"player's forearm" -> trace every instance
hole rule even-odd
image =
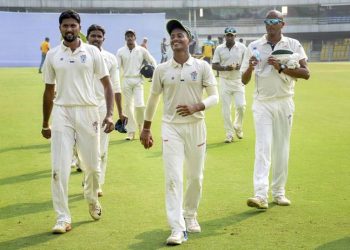
[[[115,100],[116,104],[119,117],[120,119],[122,115],[123,115],[122,110],[122,98],[121,93],[115,93]]]
[[[43,120],[42,127],[44,128],[48,128],[49,126],[49,119],[52,111],[53,105],[54,94],[54,90],[51,90],[47,85],[43,95]]]
[[[143,126],[144,131],[146,128],[146,130],[150,130],[152,122],[153,121],[149,121],[145,120]]]
[[[107,87],[105,89],[105,95],[106,105],[107,113],[106,111],[106,116],[113,116],[114,99],[113,92],[111,86]]]
[[[310,74],[307,68],[304,68],[290,69],[287,68],[282,71],[285,74],[295,78],[309,79],[310,75]]]
[[[253,67],[249,67],[242,75],[242,83],[246,85],[247,84],[250,82],[252,73],[254,68]]]
[[[213,70],[222,71],[226,71],[227,69],[227,67],[226,66],[222,66],[218,63],[214,63],[212,64],[212,68]]]

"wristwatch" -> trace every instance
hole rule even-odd
[[[280,64],[280,68],[278,72],[280,74],[285,68],[286,70],[286,65],[284,64]]]

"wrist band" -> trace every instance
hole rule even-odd
[[[44,128],[43,126],[42,130],[47,131],[45,130],[50,130],[50,127]]]
[[[143,128],[144,131],[150,131],[150,129]]]

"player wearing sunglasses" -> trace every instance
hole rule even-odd
[[[282,31],[285,24],[282,13],[276,10],[272,10],[267,13],[265,21],[264,21],[267,33],[262,37],[249,45],[241,66],[242,80],[243,84],[248,84],[254,70],[255,76],[255,86],[253,107],[253,111],[256,133],[255,159],[254,172],[254,197],[248,199],[247,205],[251,207],[255,207],[259,209],[268,209],[268,203],[269,177],[270,166],[272,169],[272,181],[271,185],[273,200],[277,205],[286,206],[290,205],[291,201],[285,197],[285,187],[287,180],[290,138],[294,108],[293,95],[294,97],[294,86],[297,78],[308,79],[310,75],[307,65],[307,57],[303,48],[298,40],[283,36]],[[291,51],[295,56],[300,66],[292,68],[284,64],[275,57],[270,54],[275,50]],[[255,55],[260,55],[257,59]]]

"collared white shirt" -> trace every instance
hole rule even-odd
[[[73,53],[70,48],[65,46],[62,40],[62,43],[48,52],[45,62],[43,72],[43,79],[46,84],[56,84],[55,88],[56,94],[54,101],[55,105],[70,106],[97,106],[98,104],[94,86],[94,75],[99,79],[109,75],[103,57],[98,48],[92,45],[86,44],[80,41],[80,45]]]
[[[117,59],[115,55],[103,49],[101,49],[101,53],[103,57],[111,79],[112,87],[114,93],[121,93],[121,89],[119,75],[119,69]],[[106,104],[105,99],[104,88],[100,80],[95,76],[95,89],[98,102],[98,106],[104,105]]]
[[[247,49],[245,45],[241,43],[237,42],[235,42],[235,43],[231,49],[229,49],[226,45],[226,43],[220,45],[215,49],[214,56],[212,62],[213,63],[218,63],[222,66],[231,66],[236,67],[236,63],[237,64],[241,65],[244,57],[244,55]],[[241,79],[241,75],[239,70],[233,70],[231,71],[220,71],[220,75],[219,73],[220,78],[222,78],[230,80],[236,80]]]
[[[269,100],[278,98],[289,97],[294,95],[294,90],[295,80],[286,81],[284,76],[280,74],[273,66],[268,64],[267,60],[273,50],[272,49],[271,45],[267,43],[266,34],[259,39],[249,44],[247,52],[245,55],[240,71],[243,73],[248,69],[249,65],[249,60],[253,53],[253,49],[256,48],[259,52],[261,60],[255,68],[255,85],[254,98],[258,100]],[[299,55],[299,61],[303,59],[307,60],[307,56],[302,46],[298,40],[287,37],[282,36],[281,40],[275,45],[274,50],[283,49],[290,50]]]
[[[158,95],[163,94],[163,116],[162,121],[170,123],[188,123],[197,121],[200,119],[204,119],[204,111],[197,112],[192,115],[184,117],[176,113],[176,107],[179,105],[190,105],[202,102],[203,90],[205,87],[217,85],[215,77],[208,63],[202,60],[196,59],[190,56],[188,60],[182,65],[178,63],[173,59],[159,65],[155,70],[151,89],[151,93]]]
[[[157,65],[156,61],[149,52],[148,50],[138,45],[137,45],[130,51],[128,47],[125,45],[124,47],[120,48],[117,52],[117,56],[118,64],[122,72],[123,77],[126,78],[135,78],[133,77],[140,78],[141,76],[140,71],[142,67],[143,63],[144,59],[145,60],[149,63],[155,67]]]

